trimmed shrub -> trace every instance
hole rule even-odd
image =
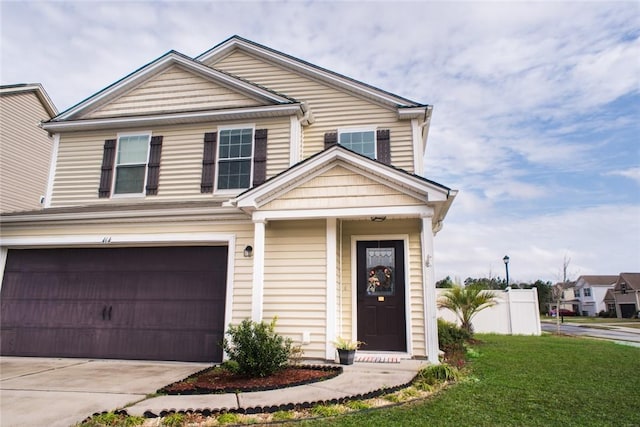
[[[223,340],[223,348],[233,363],[233,367],[237,367],[237,373],[249,377],[266,377],[280,370],[286,366],[292,353],[292,340],[281,336],[275,332],[276,317],[270,324],[263,322],[258,323],[247,319],[237,326],[230,325],[226,335],[230,337]]]

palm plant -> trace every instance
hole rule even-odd
[[[455,285],[442,294],[437,306],[441,308],[446,308],[454,312],[461,322],[461,328],[473,335],[473,327],[470,320],[479,312],[486,308],[493,306],[497,304],[497,299],[494,293],[477,286],[467,286]]]

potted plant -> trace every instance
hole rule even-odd
[[[349,365],[353,364],[356,350],[360,347],[358,346],[365,344],[365,342],[348,340],[341,337],[337,337],[337,340],[333,342],[338,352],[340,364],[345,365]]]

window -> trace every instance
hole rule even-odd
[[[575,292],[575,296],[576,298],[580,297],[580,289],[575,289],[574,294]]]
[[[221,190],[250,188],[251,181],[253,136],[254,133],[253,128],[244,128],[240,129],[224,129],[219,132],[219,153],[217,183],[217,189]]]
[[[373,130],[347,130],[343,131],[339,131],[338,139],[338,143],[348,149],[368,157],[372,159],[376,159],[376,132]]]
[[[115,171],[114,190],[114,194],[142,194],[144,190],[149,149],[150,138],[150,134],[140,134],[138,135],[123,135],[118,137]]]
[[[584,296],[586,297],[590,297],[591,295],[591,288],[584,288]]]

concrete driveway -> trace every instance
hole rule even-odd
[[[44,426],[59,427],[68,427],[74,425],[94,413],[117,409],[141,400],[163,386],[181,379],[210,365],[199,363],[102,360],[12,357],[0,357],[0,427],[40,427]]]

